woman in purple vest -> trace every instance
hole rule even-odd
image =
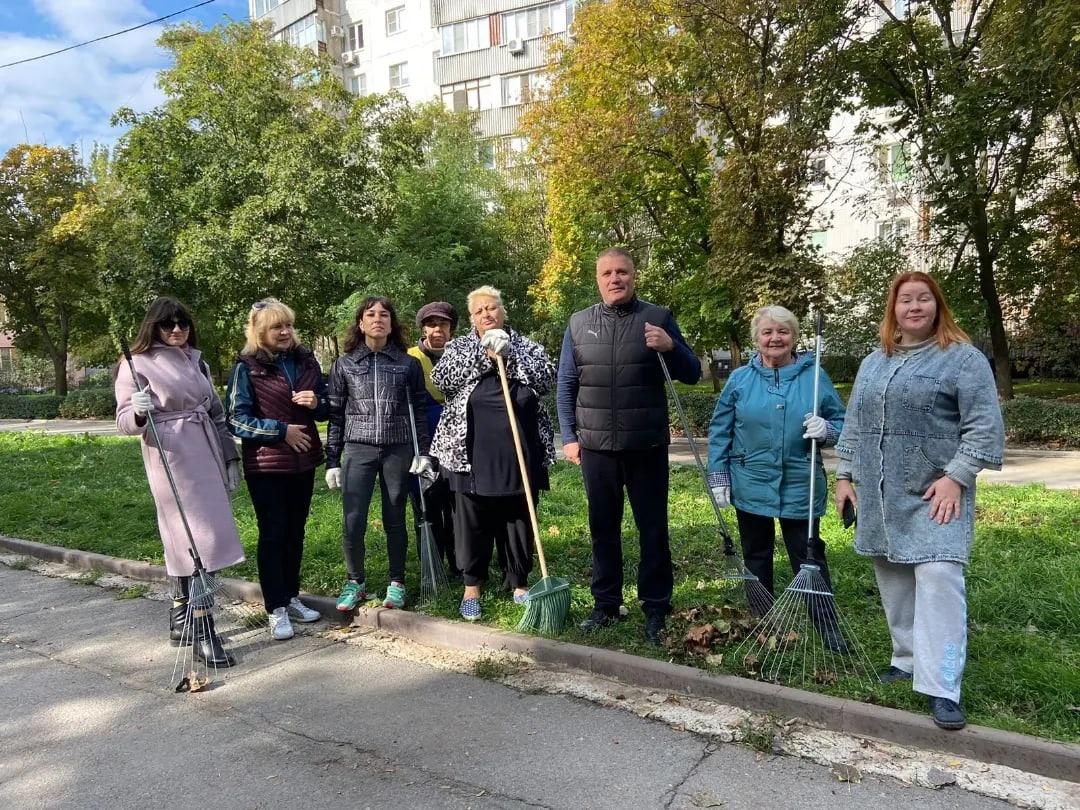
[[[327,419],[328,403],[320,365],[311,350],[298,343],[294,329],[295,315],[292,309],[272,297],[253,304],[246,327],[246,342],[231,376],[227,394],[228,426],[241,439],[244,473],[258,522],[258,572],[272,636],[276,641],[293,637],[290,618],[304,623],[318,621],[321,616],[298,599],[305,527],[312,499],[315,469],[323,462],[322,445],[315,421]]]

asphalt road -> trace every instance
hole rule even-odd
[[[743,745],[722,744],[622,711],[566,697],[521,693],[499,684],[308,633],[287,642],[239,646],[240,664],[214,690],[196,695],[174,695],[168,687],[174,651],[164,643],[166,604],[145,599],[118,600],[115,592],[0,566],[0,807],[7,808],[339,808],[473,807],[478,808],[776,808],[837,810],[868,807],[1003,808],[1008,805],[951,788],[933,791],[867,777],[857,784],[841,783],[824,767],[791,758],[763,756]]]

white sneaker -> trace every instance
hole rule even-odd
[[[319,621],[322,617],[320,613],[308,607],[301,602],[298,597],[293,597],[290,601],[287,607],[287,612],[290,617],[301,623],[310,623]]]
[[[286,608],[278,608],[269,614],[269,626],[273,640],[286,640],[293,637],[294,633]]]

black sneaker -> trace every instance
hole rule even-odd
[[[664,614],[659,613],[646,614],[645,635],[646,641],[651,644],[657,646],[662,646],[663,644],[666,632],[666,618]]]
[[[932,714],[934,723],[940,728],[948,730],[956,730],[964,728],[966,724],[966,717],[960,706],[955,702],[946,698],[929,696],[929,708]]]
[[[578,627],[584,633],[591,633],[601,628],[613,626],[621,620],[621,616],[617,614],[612,615],[599,608],[594,608],[586,618]]]
[[[879,681],[883,684],[889,684],[904,680],[910,680],[913,674],[891,665],[888,669],[879,673]]]
[[[824,647],[831,652],[839,654],[847,654],[850,650],[846,641],[838,628],[830,627],[819,631]]]

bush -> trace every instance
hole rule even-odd
[[[113,391],[108,388],[81,388],[70,391],[59,408],[59,417],[66,419],[114,419],[116,406]]]
[[[718,395],[707,391],[702,392],[680,393],[680,398],[695,436],[707,436],[716,401]],[[669,401],[669,417],[672,435],[683,436],[684,432],[680,418],[674,403]]]
[[[839,355],[834,356],[824,355],[822,359],[822,364],[824,369],[833,383],[854,382],[863,356]]]
[[[58,416],[62,399],[58,396],[50,394],[0,394],[0,418],[11,419],[52,419]]]
[[[1009,440],[1015,442],[1031,442],[1060,445],[1067,447],[1080,447],[1080,404],[1021,396],[1003,404],[1002,410]]]

